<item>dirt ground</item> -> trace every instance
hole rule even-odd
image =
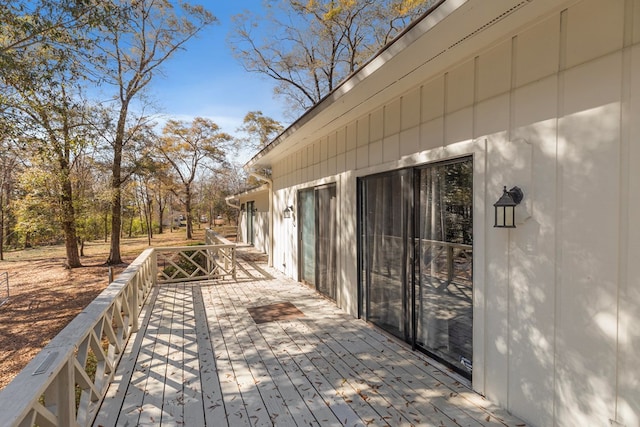
[[[5,253],[5,260],[0,262],[0,276],[8,271],[9,283],[9,300],[0,307],[0,389],[4,388],[49,341],[108,285],[108,267],[104,265],[109,253],[108,243],[100,242],[88,242],[85,247],[85,256],[81,259],[84,267],[71,270],[64,269],[64,246],[56,246],[9,252]],[[121,255],[125,264],[114,267],[113,272],[115,277],[149,245],[146,237],[121,240]],[[152,246],[177,246],[204,240],[204,229],[195,229],[194,241],[185,241],[185,231],[181,229],[171,233],[167,231],[152,238]],[[6,285],[0,291],[0,302],[6,297]]]

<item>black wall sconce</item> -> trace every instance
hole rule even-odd
[[[521,189],[516,186],[509,190],[508,191],[504,185],[502,197],[494,204],[495,214],[495,218],[494,227],[499,228],[516,228],[515,221],[515,208],[523,199],[524,195]]]
[[[286,218],[291,218],[292,216],[293,210],[293,206],[289,206],[285,208],[283,212],[283,217]]]

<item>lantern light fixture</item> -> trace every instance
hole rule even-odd
[[[515,207],[522,201],[524,194],[520,188],[516,186],[509,190],[504,186],[502,195],[494,205],[495,213],[495,218],[494,227],[499,228],[516,228],[515,221]]]
[[[283,217],[286,218],[291,218],[292,216],[293,210],[293,206],[287,206],[283,211]]]

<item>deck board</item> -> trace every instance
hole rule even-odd
[[[194,376],[194,382],[199,381],[201,393],[202,409],[204,423],[194,425],[214,425],[222,427],[229,426],[225,411],[225,407],[214,354],[211,342],[211,338],[202,293],[200,287],[192,287],[193,294],[194,316],[196,324],[197,348],[197,362],[193,364],[194,369],[199,369],[199,375]],[[189,410],[198,411],[201,410],[193,405]],[[195,392],[195,384],[193,388]]]
[[[259,263],[240,260],[237,279],[161,286],[155,289],[143,326],[128,345],[108,395],[94,426],[255,426],[259,425],[300,426],[346,425],[351,426],[525,426],[523,422],[501,410],[469,389],[462,380],[442,370],[427,358],[360,320],[354,319],[304,285],[292,281]],[[302,317],[256,324],[247,309],[290,301],[303,313]]]

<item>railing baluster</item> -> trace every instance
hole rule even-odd
[[[75,413],[75,392],[74,367],[72,362],[67,360],[60,373],[57,377],[55,389],[57,404],[57,411],[58,421],[60,426],[76,426],[77,424]]]
[[[453,281],[454,275],[454,250],[453,246],[447,244],[447,284],[449,284]]]

